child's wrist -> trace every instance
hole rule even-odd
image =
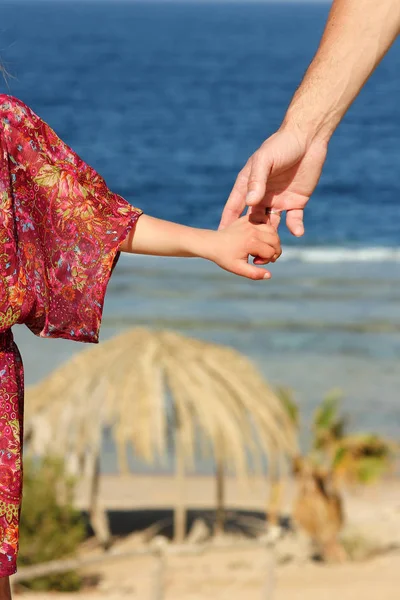
[[[210,230],[200,229],[193,229],[188,238],[188,251],[192,256],[208,260],[214,260],[215,243],[218,232]]]

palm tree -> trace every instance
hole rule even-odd
[[[49,453],[62,455],[76,474],[89,473],[91,478],[91,515],[95,530],[103,530],[103,542],[109,538],[103,513],[98,505],[101,439],[105,427],[111,428],[117,449],[121,470],[128,470],[126,449],[130,444],[138,456],[150,463],[167,454],[168,440],[168,425],[172,418],[174,432],[175,474],[180,495],[175,511],[175,540],[182,541],[186,532],[186,513],[184,499],[184,481],[187,468],[193,465],[197,447],[212,450],[216,466],[218,504],[217,511],[219,529],[223,520],[223,482],[225,469],[233,470],[238,476],[249,476],[249,455],[254,465],[260,466],[265,453],[272,461],[280,454],[294,456],[297,447],[295,429],[277,397],[250,361],[234,349],[186,337],[174,332],[136,328],[76,356],[27,392],[26,437],[31,452],[40,456]]]
[[[295,500],[293,514],[294,520],[317,544],[324,558],[328,560],[341,560],[346,556],[338,538],[344,520],[340,487],[347,484],[363,484],[375,481],[390,470],[397,449],[395,444],[379,436],[367,433],[355,434],[348,434],[348,419],[341,413],[341,393],[335,390],[327,395],[315,412],[312,424],[313,438],[310,451],[303,457],[297,457],[293,463],[293,469],[298,485],[298,492]],[[278,392],[282,403],[295,426],[299,428],[299,419],[295,404],[289,392],[280,390]]]
[[[294,471],[297,481],[298,489],[293,508],[293,518],[295,523],[309,535],[324,559],[329,562],[343,561],[346,557],[346,553],[339,539],[339,534],[344,523],[343,504],[341,496],[337,489],[330,470],[320,466],[308,458],[298,458],[294,463]]]
[[[398,451],[398,446],[393,442],[375,434],[365,433],[347,435],[338,441],[335,455],[333,461],[333,469],[335,476],[339,482],[352,485],[373,483],[390,472],[393,467],[395,456]]]
[[[335,454],[338,440],[343,439],[348,423],[346,416],[340,413],[341,395],[340,390],[333,390],[327,394],[322,402],[317,408],[314,414],[312,425],[313,436],[312,451],[319,455],[319,458],[331,464]]]
[[[341,413],[341,400],[340,393],[336,391],[328,395],[317,409],[314,418],[313,424],[314,438],[313,449],[316,455],[329,464],[337,484],[363,484],[372,483],[391,470],[397,449],[397,445],[381,436],[371,433],[348,433],[348,418]]]

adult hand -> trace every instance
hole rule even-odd
[[[278,211],[287,210],[286,222],[289,229],[296,237],[304,233],[303,211],[318,182],[326,156],[328,141],[349,107],[369,77],[400,33],[400,1],[394,0],[333,0],[326,27],[316,54],[286,113],[282,127],[255,152],[239,175],[223,212],[220,228],[224,228],[239,217],[247,205],[259,220],[265,213],[265,208],[270,207]],[[272,214],[267,218],[276,228],[279,223],[279,215]]]
[[[239,174],[224,209],[219,229],[223,229],[240,217],[247,205],[257,219],[265,218],[265,207],[270,207],[277,211],[286,211],[286,224],[291,233],[296,236],[300,236],[304,234],[303,215],[304,209],[319,180],[326,156],[327,150],[327,141],[319,139],[308,141],[305,135],[294,127],[284,126],[264,142],[261,146],[250,158],[245,166]],[[277,229],[280,219],[280,214],[269,214],[268,219]]]

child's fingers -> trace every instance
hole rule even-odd
[[[273,259],[264,259],[258,256],[255,256],[253,260],[253,264],[260,266],[268,264],[273,261],[271,260]]]
[[[238,261],[232,269],[232,272],[240,276],[253,280],[263,280],[271,278],[271,273],[266,270],[247,263],[244,261]]]
[[[282,255],[280,254],[275,254],[272,258],[268,259],[264,259],[259,256],[254,257],[253,263],[256,265],[263,265],[271,263],[275,263],[279,258]]]
[[[280,255],[282,251],[281,248],[281,244],[280,239],[277,233],[271,231],[271,229],[267,226],[260,226],[257,232],[259,239],[273,247],[275,249],[276,253]]]
[[[280,237],[276,232],[272,230],[270,225],[260,224],[255,227],[252,231],[252,235],[254,238],[259,240],[263,243],[268,245],[274,249],[274,254],[278,254],[280,257],[281,251],[282,253],[281,246]]]
[[[258,222],[257,224],[253,224],[253,228],[252,229],[257,238],[270,245],[275,248],[275,255],[274,261],[278,259],[282,252],[280,238],[277,232],[271,224],[266,222]],[[264,218],[268,218],[268,216],[264,215]]]
[[[270,248],[265,247],[264,253],[257,253],[251,252],[252,256],[254,256],[254,264],[259,265],[263,265],[278,260],[282,253],[282,250],[278,233],[271,231],[271,225],[258,225],[256,231],[258,240]],[[271,247],[273,250],[272,254],[270,251]]]
[[[269,262],[273,259],[273,257],[279,254],[280,250],[275,247],[269,243],[259,239],[254,239],[250,244],[248,249],[248,253],[252,256],[262,260],[262,261]]]
[[[253,263],[256,265],[264,265],[270,263],[274,263],[279,259],[282,254],[282,250],[280,248],[279,251],[275,253],[272,257],[267,259],[262,257],[258,255],[254,257]]]

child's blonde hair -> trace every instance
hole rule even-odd
[[[10,76],[10,74],[7,70],[3,63],[0,60],[0,75],[2,75],[5,82],[8,84],[8,80]]]

